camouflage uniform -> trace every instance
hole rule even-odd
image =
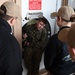
[[[23,49],[24,47],[23,55],[25,63],[25,65],[28,71],[28,74],[26,75],[38,75],[39,73],[39,67],[42,56],[44,46],[43,48],[44,44],[44,43],[46,36],[46,31],[44,27],[42,30],[37,30],[35,27],[35,25],[30,25],[25,28],[25,29],[28,36],[27,39],[26,38],[23,42]],[[24,43],[26,42],[30,42],[30,45],[28,46],[27,47]]]

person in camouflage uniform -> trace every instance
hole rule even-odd
[[[46,31],[44,27],[46,24],[46,20],[43,18],[39,18],[36,24],[30,25],[29,25],[24,28],[25,30],[23,33],[23,43],[22,41],[23,45],[23,50],[24,48],[23,54],[24,62],[26,67],[28,71],[27,75],[39,75],[39,67],[42,56],[43,51],[44,47],[44,43],[46,36]]]

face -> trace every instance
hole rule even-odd
[[[38,21],[40,22],[37,22],[36,28],[39,30],[43,29],[45,25],[42,21]]]
[[[14,26],[16,24],[17,18],[15,17],[12,24]]]
[[[14,26],[17,20],[17,18],[12,18],[8,21],[11,26]]]
[[[75,48],[72,48],[72,47],[68,45],[68,49],[71,56],[74,61],[75,59]]]

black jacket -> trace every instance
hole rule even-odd
[[[19,44],[13,35],[9,34],[11,33],[11,28],[9,24],[4,20],[0,18],[0,75],[22,75],[22,57],[20,48]]]
[[[48,43],[45,49],[44,57],[44,61],[45,69],[49,71],[54,75],[68,75],[74,72],[75,72],[75,62],[71,60],[73,59],[71,58],[69,53],[68,52],[67,44],[62,42],[58,39],[58,34],[56,34],[51,37],[50,38]]]

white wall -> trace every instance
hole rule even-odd
[[[68,0],[68,5],[75,9],[75,0]]]
[[[48,20],[51,26],[51,35],[52,35],[58,31],[58,27],[56,26],[56,20],[55,19],[51,19],[50,15],[53,12],[57,11],[61,5],[61,0],[41,0],[42,1],[42,7],[41,10],[29,10],[29,0],[22,0],[22,25],[24,25],[28,21],[24,19],[26,17],[26,15],[28,12],[43,12],[43,15]],[[44,68],[44,64],[43,64],[43,57],[41,63],[40,63],[40,70],[41,68]],[[27,71],[26,71],[25,67],[23,66],[24,67],[24,72],[23,72],[23,75],[25,75]],[[23,65],[24,65],[24,64]]]

